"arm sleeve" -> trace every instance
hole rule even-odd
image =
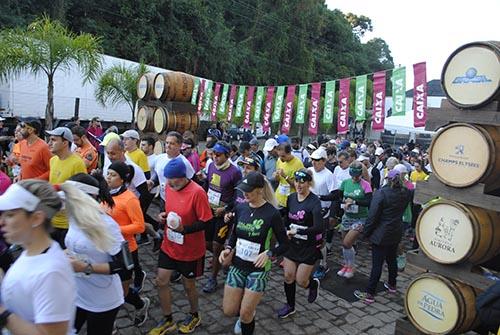
[[[183,233],[184,235],[193,233],[205,230],[207,222],[201,221],[197,221],[192,224],[184,227],[184,231]]]
[[[120,226],[122,234],[127,234],[129,235],[134,234],[138,234],[143,233],[145,229],[145,225],[143,215],[138,199],[134,198],[129,200],[126,207],[127,214],[131,220],[131,224],[127,225],[122,225]]]
[[[136,185],[136,190],[140,193],[139,198],[141,210],[145,211],[148,207],[150,204],[148,200],[150,200],[149,192],[148,190],[147,183],[145,182],[141,184],[137,186]]]
[[[69,321],[73,318],[73,302],[75,298],[75,294],[76,290],[73,277],[71,273],[65,273],[61,270],[46,273],[40,278],[35,281],[35,289],[33,291],[34,295],[32,299],[32,304],[34,311],[34,323],[39,324]],[[35,280],[35,278],[30,279]]]
[[[287,236],[286,231],[280,216],[279,212],[276,212],[272,219],[271,226],[274,233],[278,242],[277,246],[270,248],[271,252],[276,256],[279,256],[285,253],[289,246],[289,241]]]
[[[363,199],[357,200],[356,199],[356,204],[360,205],[358,206],[369,207],[372,199],[372,193],[370,192],[371,193],[366,193]]]
[[[373,197],[372,202],[370,206],[368,216],[363,230],[364,236],[368,237],[372,234],[375,229],[378,222],[379,222],[382,211],[383,195],[382,191],[378,189],[375,193]]]
[[[322,195],[318,198],[323,201],[332,201],[339,200],[340,197],[341,199],[341,193],[343,197],[343,192],[341,192],[337,189],[330,192],[330,194],[326,195]]]

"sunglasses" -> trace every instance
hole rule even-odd
[[[298,182],[302,182],[311,181],[312,179],[310,175],[304,172],[300,171],[296,172],[295,172],[294,176],[296,181]]]
[[[323,160],[321,159],[317,159],[311,158],[311,160],[316,162],[321,161]]]

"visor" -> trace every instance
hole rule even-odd
[[[27,190],[21,186],[17,184],[12,184],[7,190],[4,194],[0,196],[0,211],[5,211],[17,209],[23,209],[29,212],[33,212],[37,207],[40,202],[40,199]]]

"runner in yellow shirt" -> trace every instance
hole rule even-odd
[[[139,133],[135,130],[128,130],[121,134],[123,141],[124,147],[126,151],[125,155],[132,161],[140,167],[143,171],[145,173],[146,179],[150,179],[150,169],[147,157],[143,151],[139,149],[140,137]]]
[[[303,165],[300,159],[299,159],[292,154],[292,149],[290,143],[283,143],[278,146],[278,152],[279,158],[276,164],[276,170],[273,177],[280,182],[275,192],[279,206],[286,207],[287,199],[290,194],[296,192],[294,185],[294,176],[295,172],[305,167]]]

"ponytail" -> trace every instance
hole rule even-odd
[[[278,208],[278,203],[272,188],[270,184],[266,179],[265,182],[263,189],[263,196],[264,200],[272,205],[276,208]]]

